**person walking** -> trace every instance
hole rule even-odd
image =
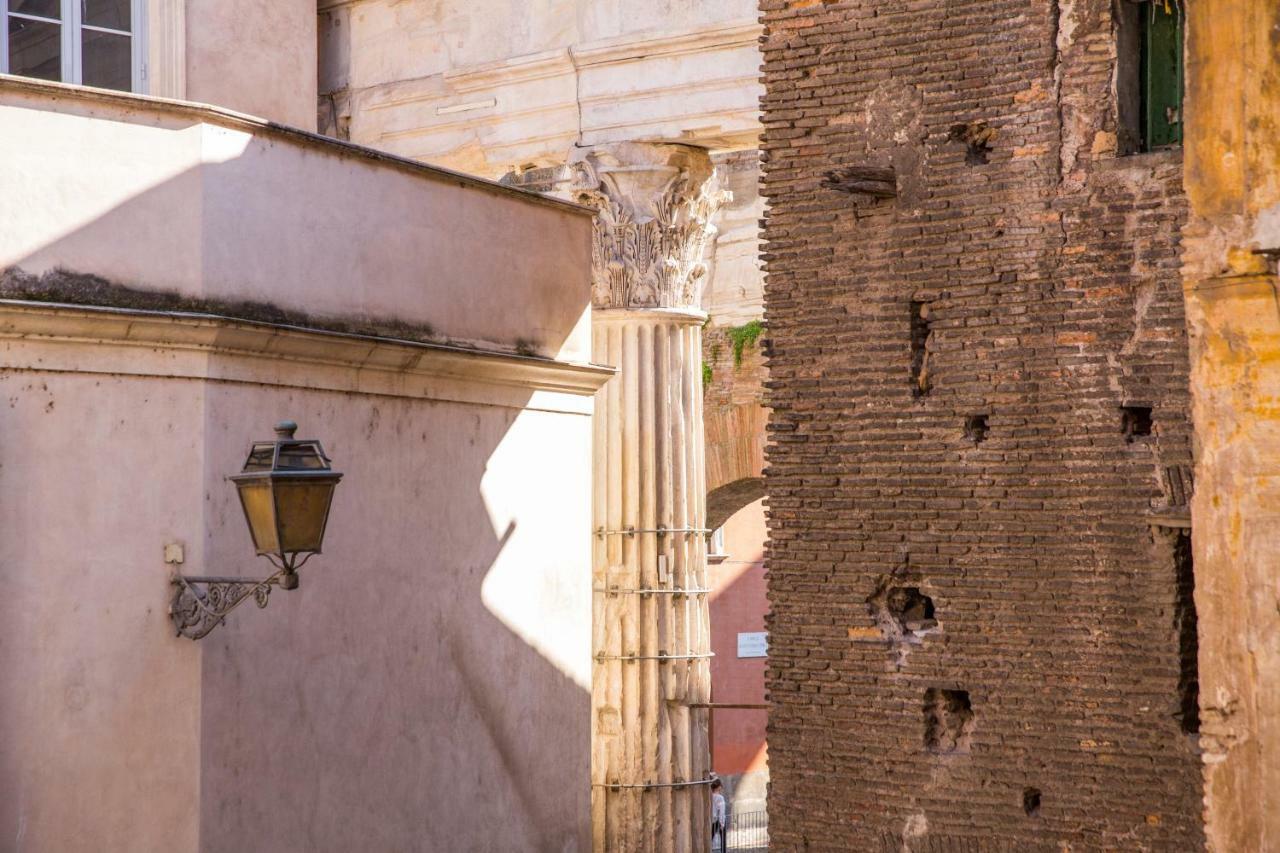
[[[727,849],[727,833],[726,802],[723,794],[721,781],[717,778],[711,782],[712,802],[711,816],[712,830],[711,836],[712,846],[712,851],[723,851]],[[720,843],[718,848],[715,842],[718,834]]]

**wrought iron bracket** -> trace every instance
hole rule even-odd
[[[175,589],[169,610],[178,635],[194,640],[202,639],[218,626],[224,624],[226,615],[251,597],[260,609],[266,607],[272,587],[277,586],[284,590],[296,589],[299,581],[297,570],[306,559],[301,561],[279,564],[278,570],[267,578],[259,580],[236,577],[174,575],[171,582]]]

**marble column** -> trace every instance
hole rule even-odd
[[[597,208],[593,257],[594,361],[618,367],[620,373],[597,394],[594,431],[593,794],[593,838],[596,851],[702,851],[709,836],[709,773],[708,710],[693,706],[710,701],[710,642],[707,593],[704,450],[701,374],[701,287],[707,275],[702,253],[714,232],[709,220],[726,195],[718,190],[711,161],[704,150],[683,145],[622,143],[579,149],[571,163],[571,198]]]

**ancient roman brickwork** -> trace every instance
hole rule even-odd
[[[1119,157],[1112,81],[1117,51],[1109,3],[1096,0],[877,3],[763,0],[766,308],[770,426],[766,480],[769,499],[771,839],[781,850],[1193,850],[1203,848],[1200,765],[1196,749],[1196,657],[1186,520],[1191,464],[1187,348],[1179,274],[1179,233],[1186,215],[1179,151]]]

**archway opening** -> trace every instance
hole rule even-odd
[[[764,554],[766,534],[762,478],[742,479],[716,489],[708,497],[708,526],[714,530],[709,557],[710,611],[713,657],[711,667],[712,684],[711,737],[713,771],[722,779],[727,803],[730,849],[752,849],[751,839],[767,837],[766,795],[768,780],[766,732],[767,714],[764,685],[768,643],[764,624],[768,606],[764,573]]]

